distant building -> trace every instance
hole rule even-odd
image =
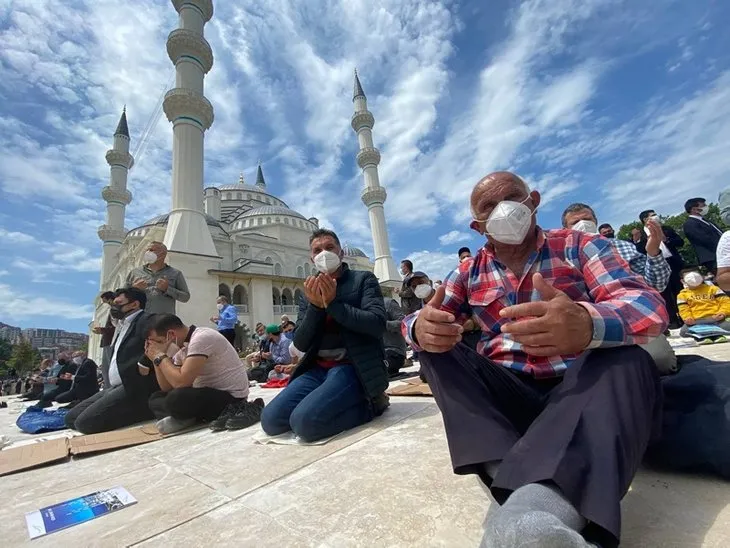
[[[67,350],[80,348],[88,343],[88,335],[77,333],[70,333],[66,331],[58,329],[30,328],[22,330],[22,337],[30,343],[34,349],[58,349]]]
[[[22,336],[22,332],[21,328],[7,325],[2,325],[0,328],[0,340],[6,340],[12,344],[16,344],[20,341]]]

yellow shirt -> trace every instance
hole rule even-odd
[[[678,295],[677,300],[680,315],[683,320],[690,318],[695,319],[711,318],[711,317],[720,313],[730,317],[730,298],[718,286],[703,284],[698,287],[693,289],[689,288],[682,289]]]

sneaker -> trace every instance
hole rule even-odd
[[[240,402],[235,402],[227,405],[223,411],[218,418],[210,422],[209,426],[212,431],[222,431],[226,430],[226,424],[229,418],[233,416],[239,411],[240,407]]]
[[[196,423],[196,419],[176,419],[170,416],[168,416],[156,422],[155,426],[161,434],[165,435],[181,431],[192,426]]]
[[[698,345],[710,345],[714,343],[715,342],[711,339],[709,338],[705,338],[698,341],[697,342]]]
[[[373,411],[375,416],[381,416],[390,405],[389,396],[384,392],[377,397],[373,399]]]
[[[260,398],[258,398],[252,402],[245,401],[240,403],[237,412],[226,421],[226,428],[229,430],[237,430],[247,428],[259,422],[264,408],[264,401]]]
[[[714,339],[714,343],[724,343],[729,341],[728,337],[724,336],[720,336]]]

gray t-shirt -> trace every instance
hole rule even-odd
[[[203,366],[202,371],[192,384],[194,388],[208,387],[228,392],[236,398],[247,398],[249,391],[249,383],[245,366],[235,350],[225,337],[216,330],[205,327],[196,327],[187,343],[174,355],[173,362],[180,367],[187,356],[204,356],[208,358]]]

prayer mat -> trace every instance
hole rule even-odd
[[[417,377],[412,379],[408,379],[405,384],[396,386],[389,389],[386,393],[390,396],[432,396],[431,390],[428,384],[423,382],[420,378]]]
[[[262,430],[261,430],[252,437],[254,443],[265,445],[271,444],[284,445],[289,445],[312,446],[323,445],[336,438],[343,433],[334,436],[311,442],[307,442],[303,441],[291,431],[277,436],[269,436]]]

